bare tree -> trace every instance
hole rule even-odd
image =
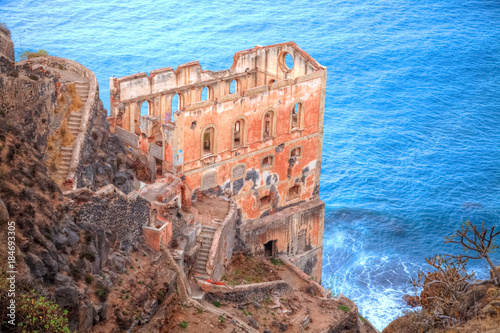
[[[412,278],[411,282],[415,288],[415,294],[417,295],[418,291],[423,289],[420,295],[420,300],[423,307],[433,317],[435,321],[445,325],[454,325],[462,320],[461,316],[457,311],[449,311],[453,306],[468,290],[471,283],[475,276],[474,272],[468,274],[465,267],[469,258],[456,258],[445,255],[443,256],[436,255],[435,257],[425,259],[428,264],[437,270],[436,271],[425,273],[419,269],[417,278]]]
[[[495,232],[495,225],[489,229],[485,227],[483,221],[480,230],[475,225],[468,221],[462,224],[461,229],[456,231],[456,234],[446,238],[445,243],[453,243],[460,244],[467,254],[455,256],[450,256],[455,258],[480,259],[484,259],[487,261],[496,277],[497,284],[500,284],[500,273],[490,257],[490,254],[500,247],[494,244],[494,239],[500,232],[500,231]]]

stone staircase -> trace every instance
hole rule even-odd
[[[200,236],[202,240],[202,245],[199,251],[196,262],[194,270],[194,274],[196,278],[208,279],[210,277],[206,273],[206,267],[208,259],[210,249],[212,245],[213,239],[216,229],[204,225]]]
[[[89,90],[89,83],[85,81],[86,82],[75,82],[76,87],[76,91],[79,95],[81,99],[82,103],[82,107],[80,111],[71,113],[68,122],[68,126],[70,131],[75,139],[79,133],[80,125],[81,125],[82,111],[85,105],[88,98]],[[68,175],[72,157],[73,155],[73,146],[69,147],[61,147],[61,153],[62,155],[61,162],[58,169],[59,173],[64,177]]]

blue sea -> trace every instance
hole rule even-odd
[[[400,297],[413,291],[409,281],[418,269],[428,270],[423,259],[437,253],[458,252],[458,247],[443,243],[444,236],[452,234],[464,220],[500,226],[500,0],[423,0],[237,1],[157,1],[79,0],[69,1],[0,0],[0,20],[11,29],[16,51],[46,49],[50,54],[79,61],[96,73],[104,106],[109,108],[109,77],[126,75],[199,60],[204,69],[217,70],[230,68],[234,52],[255,46],[294,41],[321,64],[328,67],[321,191],[321,197],[327,204],[325,227],[323,285],[354,299],[361,313],[381,329],[408,308]],[[469,264],[481,278],[487,274],[487,263],[479,261]],[[500,255],[495,253],[493,259],[500,264]]]

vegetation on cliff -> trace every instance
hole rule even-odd
[[[452,237],[446,237],[445,243],[453,243],[460,244],[466,254],[454,255],[437,255],[432,258],[427,258],[426,261],[434,270],[430,272],[419,271],[417,277],[411,280],[415,290],[415,297],[408,296],[405,300],[412,306],[421,306],[421,310],[407,312],[406,315],[395,320],[383,331],[384,333],[445,332],[470,332],[496,332],[500,324],[500,266],[496,267],[489,255],[499,248],[494,242],[495,237],[500,234],[494,227],[485,228],[484,222],[480,228],[468,221],[463,223],[462,227]],[[467,270],[467,264],[469,259],[485,259],[490,267],[490,279],[476,280],[475,272]],[[417,291],[421,291],[419,296]]]

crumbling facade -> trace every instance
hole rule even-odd
[[[253,253],[270,255],[285,254],[300,268],[317,281],[321,277],[324,212],[324,204],[319,198],[325,92],[327,70],[292,42],[263,47],[259,46],[236,53],[231,69],[214,72],[202,69],[198,61],[181,65],[175,70],[169,67],[152,71],[149,76],[145,73],[110,79],[111,95],[111,131],[116,133],[132,153],[146,157],[152,181],[174,175],[182,179],[189,188],[193,202],[200,195],[229,195],[241,214],[237,234],[245,247]]]

